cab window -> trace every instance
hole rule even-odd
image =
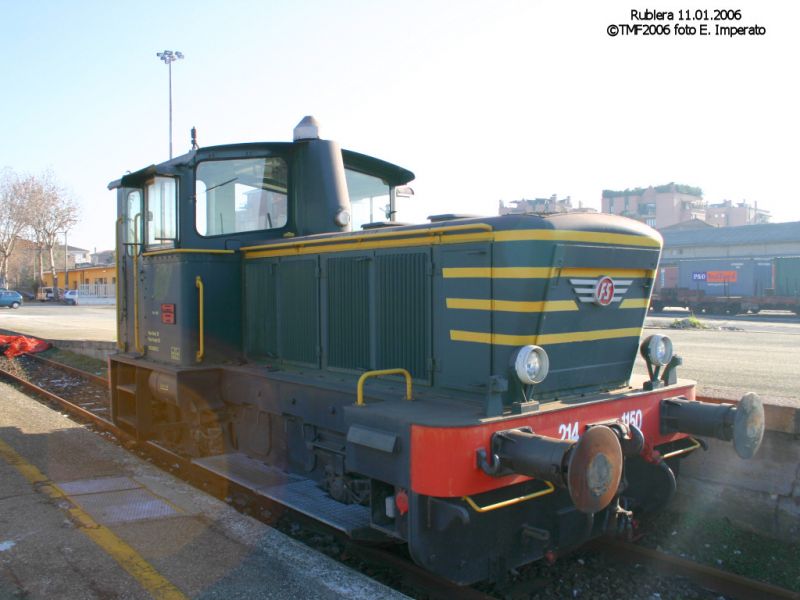
[[[277,229],[285,226],[288,218],[288,169],[285,161],[277,156],[217,161],[205,161],[199,164],[196,171],[195,195],[195,228],[201,236],[213,236],[260,230]]]
[[[177,184],[175,179],[164,177],[157,177],[146,187],[147,215],[147,241],[148,247],[174,247],[177,239]]]
[[[141,220],[142,204],[142,196],[140,190],[131,190],[127,195],[125,211],[126,210],[124,234],[125,238],[123,241],[126,247],[128,255],[132,255],[137,252],[138,244],[141,244],[141,233],[143,225]]]
[[[378,177],[352,170],[347,168],[345,172],[348,191],[351,204],[351,231],[361,230],[362,225],[375,222],[392,220],[390,212],[390,186]]]

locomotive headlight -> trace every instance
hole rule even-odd
[[[644,359],[649,363],[656,366],[664,366],[670,363],[673,356],[673,346],[671,340],[667,336],[657,335],[652,335],[645,339],[640,348],[640,351]]]
[[[549,369],[549,359],[545,350],[539,346],[531,345],[526,345],[519,349],[516,356],[514,365],[517,376],[523,384],[537,384],[544,380],[548,373]]]

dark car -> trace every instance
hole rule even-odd
[[[18,308],[22,305],[23,301],[23,297],[19,292],[7,290],[0,290],[0,307],[9,307],[14,309]]]

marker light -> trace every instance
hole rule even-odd
[[[549,369],[549,359],[545,350],[539,346],[531,345],[526,345],[518,350],[515,360],[515,370],[518,377],[523,384],[537,384],[544,380],[548,373]]]
[[[334,221],[336,225],[341,227],[345,227],[350,224],[351,218],[349,211],[346,209],[341,209],[335,214]]]
[[[320,135],[320,125],[316,118],[312,116],[306,116],[298,123],[293,132],[293,139],[295,142],[304,140],[319,139]]]
[[[640,351],[644,359],[651,364],[657,366],[665,366],[669,363],[673,356],[673,346],[671,340],[667,336],[657,335],[652,335],[645,339],[640,347]]]

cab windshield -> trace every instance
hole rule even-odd
[[[243,232],[281,228],[286,225],[288,216],[287,196],[288,192],[288,169],[285,161],[278,157],[268,157],[201,162],[197,167],[195,189],[196,196],[195,213],[195,226],[200,236],[213,236]]]

